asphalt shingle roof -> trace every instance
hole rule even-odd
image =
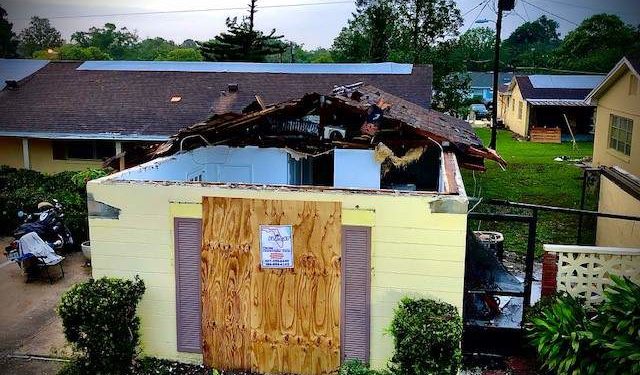
[[[547,87],[543,88],[535,88],[532,84],[528,76],[516,76],[515,78],[521,93],[524,99],[569,99],[584,100],[593,88],[561,88],[563,87],[551,88]]]
[[[0,90],[0,132],[19,132],[84,133],[88,134],[111,133],[170,136],[183,128],[207,119],[214,113],[241,112],[243,108],[255,100],[255,95],[259,94],[266,103],[275,103],[301,96],[309,92],[331,92],[334,86],[359,82],[371,84],[411,102],[426,108],[430,106],[432,74],[431,66],[414,64],[412,74],[309,74],[141,71],[78,70],[81,62],[52,62],[21,82],[17,90]],[[239,90],[234,93],[227,92],[228,84],[238,84]],[[182,98],[174,104],[169,100],[175,96]]]

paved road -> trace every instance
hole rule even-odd
[[[14,263],[6,264],[4,255],[0,255],[0,374],[19,374],[23,375],[50,374],[55,374],[61,365],[57,362],[17,359],[6,357],[16,353],[35,354],[45,356],[59,356],[65,343],[60,322],[55,312],[55,308],[62,293],[72,285],[89,277],[90,269],[83,267],[84,260],[81,253],[73,253],[68,255],[64,261],[65,278],[52,284],[47,281],[35,281],[27,284],[20,270]],[[4,249],[9,238],[0,238],[0,249]]]

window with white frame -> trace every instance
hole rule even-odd
[[[630,119],[611,114],[610,117],[609,140],[609,148],[615,150],[628,156],[631,154],[631,146],[633,126],[633,121]]]

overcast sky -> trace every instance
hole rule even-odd
[[[14,25],[14,29],[17,33],[28,24],[28,19],[35,15],[51,19],[54,26],[59,29],[67,40],[74,31],[83,30],[109,22],[135,30],[142,38],[158,36],[181,43],[184,39],[207,40],[226,28],[223,21],[228,17],[245,15],[247,11],[242,9],[139,15],[120,15],[124,13],[159,12],[245,7],[248,0],[137,0],[0,0],[0,5],[7,10],[9,19]],[[275,28],[288,39],[304,44],[308,48],[330,46],[334,38],[345,24],[355,8],[353,1],[335,0],[259,0],[256,24],[263,32]],[[516,10],[507,14],[504,20],[503,37],[507,36],[519,25],[528,20],[533,20],[544,14],[558,21],[563,36],[585,18],[601,12],[617,14],[626,22],[635,25],[640,25],[640,0],[516,0]],[[458,5],[465,17],[465,25],[461,32],[474,25],[474,20],[496,19],[491,6],[475,8],[482,0],[457,0]],[[326,3],[322,4],[290,7],[278,5]],[[486,26],[494,27],[492,23],[485,23]]]

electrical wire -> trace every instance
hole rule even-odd
[[[595,8],[582,5],[555,0],[538,0],[550,3],[563,5],[578,8],[595,11],[596,12],[609,12],[613,11],[611,9],[599,8]],[[636,12],[631,11],[633,12],[630,13],[636,14],[640,14],[640,11]]]
[[[68,15],[56,16],[49,16],[48,19],[62,19],[85,18],[111,17],[122,16],[130,16],[153,15],[170,14],[191,13],[238,10],[246,10],[246,7],[226,7],[224,8],[215,8],[193,9],[180,10],[162,11],[134,12],[129,12],[105,14]],[[307,3],[298,3],[274,5],[263,5],[258,8],[262,9],[296,7],[344,4],[352,4],[353,0],[340,0],[336,1],[330,1]],[[18,21],[29,20],[30,16],[25,18],[9,18],[13,21]]]
[[[528,11],[525,5],[525,3],[522,3],[522,8],[524,9],[526,17],[527,17],[528,22],[531,22],[531,19],[528,13]]]
[[[465,12],[462,16],[464,17],[466,16],[474,10],[481,6],[486,0],[484,1],[482,1],[477,5]]]
[[[563,20],[575,26],[578,26],[578,23],[575,22],[551,12],[545,9],[525,0],[520,0],[523,2],[529,5],[558,19]]]
[[[469,26],[466,31],[473,27],[473,26],[486,7],[489,3],[490,2],[492,2],[492,0],[485,0],[484,3],[484,5]]]

